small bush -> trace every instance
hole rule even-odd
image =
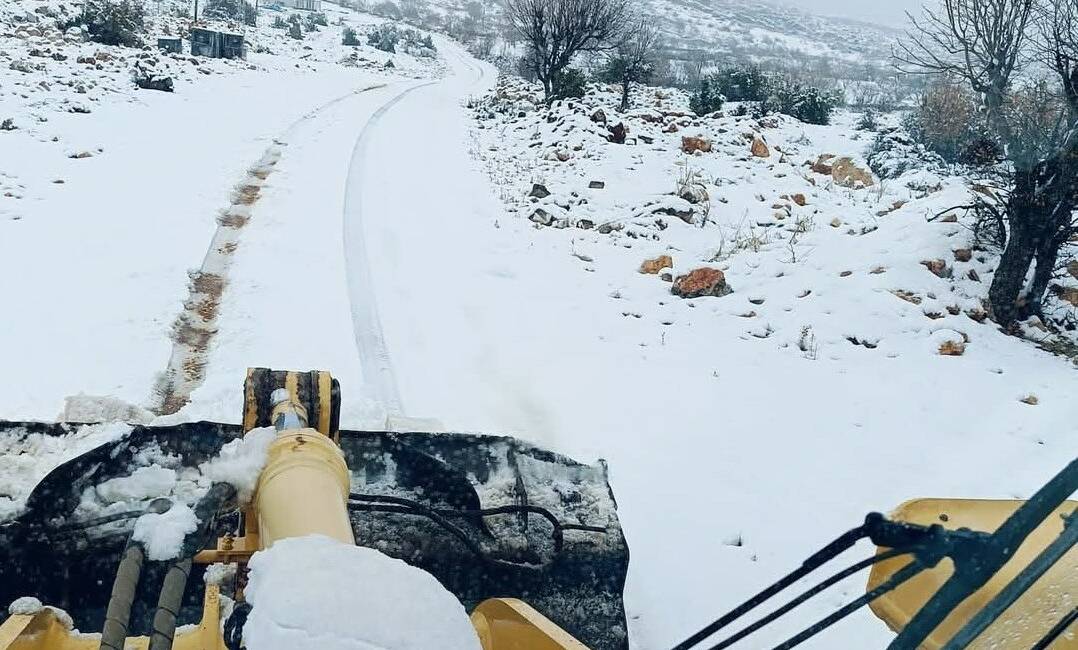
[[[346,27],[343,31],[342,42],[344,46],[358,46],[361,44],[358,38],[356,31],[350,27]]]
[[[302,27],[299,20],[290,21],[288,32],[289,36],[294,39],[298,40],[302,40],[304,36]]]
[[[879,127],[878,115],[874,110],[870,109],[864,111],[858,121],[856,127],[858,130],[869,131],[876,131]]]
[[[839,103],[839,96],[835,93],[825,91],[815,87],[806,85],[794,80],[780,80],[775,84],[769,97],[758,106],[757,113],[761,115],[777,112],[792,116],[803,122],[820,125],[829,124],[831,115]]]
[[[759,67],[752,66],[745,68],[730,68],[709,76],[710,84],[716,92],[720,93],[729,101],[761,101],[767,98],[770,88],[770,81],[768,77]]]
[[[328,27],[328,19],[325,13],[321,12],[313,12],[308,15],[307,21],[312,24],[317,25],[324,27]]]
[[[14,119],[9,117],[4,119],[0,122],[0,131],[13,131],[17,129],[17,128],[14,122]]]
[[[690,109],[699,116],[701,116],[721,110],[726,100],[726,98],[719,90],[712,77],[705,75],[700,81],[697,87],[690,96]]]
[[[374,30],[367,35],[368,46],[369,45],[379,50],[390,53],[396,53],[396,46],[400,39],[400,35],[397,29],[394,25],[386,24]]]
[[[558,99],[579,98],[584,96],[586,90],[587,78],[585,74],[580,70],[575,68],[566,68],[559,73],[554,81],[553,88],[553,98]]]
[[[143,44],[140,34],[145,31],[145,12],[141,3],[133,0],[88,0],[83,9],[81,20],[86,27],[91,39],[96,42],[104,44],[131,47],[139,47]]]
[[[946,161],[938,154],[926,149],[924,145],[918,143],[901,129],[890,129],[881,133],[876,137],[867,154],[867,161],[871,170],[882,179],[890,179],[897,178],[910,171],[925,171],[939,173],[945,172],[947,166]]]
[[[968,147],[979,139],[977,101],[964,87],[942,81],[932,85],[923,93],[917,106],[903,119],[903,127],[915,141],[941,156],[949,163],[961,162]]]
[[[245,0],[207,0],[202,11],[202,17],[240,21],[253,27],[257,22],[257,13],[254,6]]]
[[[275,16],[274,20],[271,25],[272,28],[281,29],[286,29],[289,27],[289,23],[281,16]]]

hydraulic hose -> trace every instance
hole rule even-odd
[[[199,528],[185,539],[181,556],[171,563],[163,581],[153,621],[153,626],[148,650],[171,650],[174,640],[177,620],[192,565],[193,556],[205,545],[205,538],[212,532],[211,525],[219,512],[235,497],[236,489],[228,483],[215,483],[196,505],[194,511],[200,523]]]
[[[144,554],[140,544],[128,541],[115,577],[102,631],[100,650],[123,650],[126,642],[131,609],[136,592],[144,560]]]

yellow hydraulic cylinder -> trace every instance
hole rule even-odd
[[[347,507],[350,484],[350,475],[341,450],[332,440],[313,429],[284,430],[270,446],[266,465],[260,476],[255,496],[255,504],[258,516],[258,531],[261,548],[267,548],[279,539],[315,534],[321,534],[353,546],[355,542]]]

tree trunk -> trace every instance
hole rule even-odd
[[[1047,237],[1037,251],[1035,259],[1036,265],[1033,278],[1027,296],[1027,302],[1023,316],[1036,315],[1042,315],[1042,303],[1054,273],[1060,246],[1055,237]]]
[[[621,111],[627,111],[629,108],[629,98],[630,88],[631,82],[627,80],[623,80],[622,85]]]
[[[1035,172],[1031,171],[1015,172],[1015,184],[1007,205],[1007,216],[1010,229],[1007,244],[1001,257],[990,287],[988,297],[990,311],[994,320],[1004,327],[1010,327],[1019,317],[1021,309],[1019,299],[1030,267],[1038,248],[1034,235],[1036,215],[1034,206],[1035,196]]]

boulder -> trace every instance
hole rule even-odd
[[[847,157],[843,157],[834,161],[832,168],[832,177],[835,183],[843,187],[854,189],[869,187],[875,185],[875,180],[871,172],[857,166],[851,158]]]
[[[678,218],[691,225],[694,221],[695,209],[691,203],[679,197],[675,198],[671,197],[665,201],[663,205],[653,210],[652,214],[662,214]]]
[[[590,117],[591,121],[597,123],[606,124],[607,120],[607,117],[604,111],[600,108],[595,110]]]
[[[678,196],[691,204],[699,204],[708,202],[710,197],[705,186],[699,183],[688,183],[681,187]]]
[[[953,253],[955,261],[960,262],[967,262],[971,261],[972,257],[972,249],[955,249]]]
[[[833,166],[831,161],[834,161],[835,156],[831,154],[824,154],[819,156],[817,160],[810,165],[813,172],[824,175],[831,176],[833,172]]]
[[[966,347],[964,342],[956,340],[947,340],[940,344],[938,351],[941,356],[963,356]]]
[[[538,183],[534,183],[530,192],[528,196],[540,199],[548,197],[550,194],[549,190],[542,184]]]
[[[1078,308],[1078,288],[1070,287],[1062,287],[1056,286],[1055,290],[1059,298],[1077,308]]]
[[[1072,260],[1067,266],[1067,271],[1073,278],[1078,279],[1078,260]]]
[[[928,270],[938,277],[943,278],[947,278],[951,276],[951,272],[944,260],[940,259],[936,259],[934,260],[926,260],[921,262]]]
[[[652,259],[645,260],[640,267],[640,273],[655,275],[668,268],[672,268],[673,264],[672,256],[667,255],[662,255]]]
[[[770,149],[764,140],[761,137],[757,136],[753,138],[751,146],[751,152],[753,156],[761,158],[768,158],[771,154]]]
[[[617,144],[624,144],[627,136],[627,130],[624,123],[620,122],[616,124],[608,127],[609,134],[608,139],[609,142]]]
[[[687,299],[697,298],[705,296],[721,297],[730,294],[732,290],[727,283],[723,271],[709,267],[701,267],[685,275],[679,276],[674,280],[671,290],[674,295]]]
[[[681,148],[684,153],[692,154],[698,151],[703,152],[712,152],[712,143],[709,139],[698,136],[683,136]]]
[[[542,208],[536,208],[529,217],[529,220],[540,225],[549,226],[553,224],[555,217]]]
[[[805,195],[801,193],[791,195],[790,199],[796,204],[803,207],[807,204],[807,199]]]
[[[596,181],[594,180],[589,182],[588,189],[605,189],[605,182],[601,181]]]

